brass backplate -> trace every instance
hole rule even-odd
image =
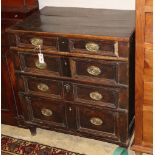
[[[42,109],[41,110],[42,115],[47,116],[47,117],[52,116],[53,112],[49,109],[44,108]]]
[[[99,67],[95,66],[90,66],[87,68],[87,72],[92,75],[95,76],[99,76],[97,75],[101,74],[101,69]]]
[[[88,51],[93,52],[97,52],[99,49],[100,48],[98,44],[91,42],[87,43],[86,43],[85,47]]]
[[[102,119],[101,119],[97,117],[92,117],[90,120],[90,122],[94,125],[99,126],[103,124],[103,123]]]
[[[92,92],[89,94],[91,99],[98,101],[99,101],[103,98],[102,94],[101,94],[98,92]]]
[[[44,92],[48,91],[49,89],[48,85],[47,85],[43,83],[39,83],[37,86],[38,89]]]

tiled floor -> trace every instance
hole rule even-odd
[[[87,154],[85,155],[112,155],[114,151],[118,146],[117,145],[99,141],[91,139],[79,137],[61,133],[59,133],[52,131],[45,130],[38,128],[37,129],[37,135],[32,137],[29,130],[11,126],[5,125],[1,125],[2,133],[3,134],[17,138],[32,141],[37,142],[43,144],[60,148],[75,152]],[[129,151],[129,155],[134,155],[134,154],[130,149]]]

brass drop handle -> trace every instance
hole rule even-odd
[[[35,46],[36,47],[42,46],[43,44],[43,40],[39,38],[32,38],[31,40],[31,44]]]
[[[45,92],[49,90],[49,89],[48,85],[47,85],[43,83],[39,83],[37,86],[37,87],[40,91]]]
[[[44,61],[44,63],[40,63],[38,59],[35,63],[36,68],[41,69],[46,69],[47,65]]]
[[[44,108],[42,109],[41,110],[42,115],[49,117],[52,116],[53,112],[49,109]]]
[[[87,69],[87,71],[90,75],[97,76],[101,74],[101,69],[99,67],[95,66],[89,66]]]
[[[99,45],[93,42],[88,42],[90,43],[86,43],[85,47],[88,51],[93,52],[97,52],[99,49],[100,48]]]
[[[72,87],[68,84],[65,84],[64,86],[67,93],[69,93],[71,88]]]
[[[92,117],[90,120],[91,124],[96,125],[94,126],[99,126],[103,124],[103,123],[102,119],[101,119],[97,117]]]
[[[98,92],[91,92],[89,95],[91,99],[96,100],[94,101],[99,101],[103,98],[102,94],[101,94]]]

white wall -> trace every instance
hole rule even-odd
[[[40,9],[41,8],[45,6],[52,6],[69,7],[75,7],[92,8],[103,8],[112,9],[129,10],[134,10],[135,8],[135,0],[39,0]]]

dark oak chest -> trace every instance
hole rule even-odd
[[[134,11],[129,11],[107,10],[97,9],[63,8],[45,7],[38,13],[33,14],[31,17],[13,27],[8,29],[11,47],[12,58],[14,61],[14,65],[16,77],[16,97],[20,99],[19,118],[25,125],[31,129],[32,133],[34,128],[39,127],[92,138],[103,140],[125,146],[127,146],[133,129],[134,121]],[[40,47],[44,57],[44,64],[39,60],[38,55]]]

